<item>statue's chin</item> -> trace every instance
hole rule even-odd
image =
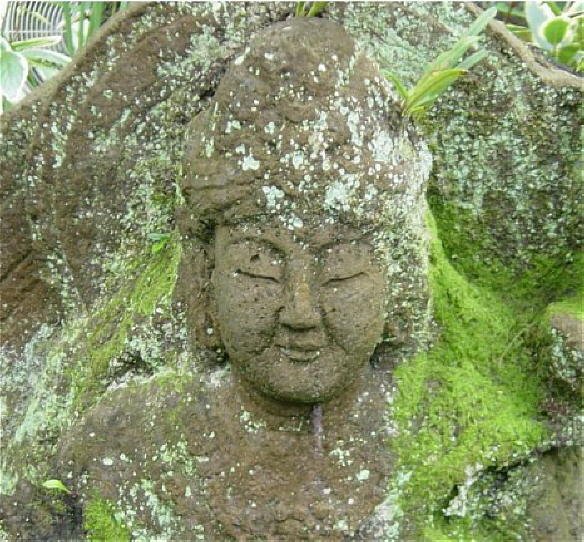
[[[369,358],[369,352],[358,355],[349,355],[337,346],[324,347],[317,355],[310,353],[284,352],[278,347],[274,346],[266,349],[257,356],[244,360],[231,360],[234,366],[245,382],[247,387],[274,401],[291,404],[308,405],[327,402],[343,393],[355,379],[360,369]]]

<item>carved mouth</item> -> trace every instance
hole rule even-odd
[[[280,347],[280,352],[288,358],[293,361],[298,362],[309,362],[315,360],[320,354],[320,350],[299,350],[291,348]]]

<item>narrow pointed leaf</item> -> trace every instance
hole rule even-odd
[[[467,36],[476,36],[483,31],[491,20],[496,16],[497,12],[497,7],[492,7],[482,13],[471,25],[468,29],[465,34]]]
[[[429,65],[425,71],[425,75],[430,73],[444,70],[454,68],[462,56],[464,55],[471,45],[475,45],[478,41],[478,37],[474,36],[465,36],[458,41],[451,49],[442,53],[431,63]]]
[[[386,70],[383,73],[387,79],[391,81],[398,92],[403,99],[407,99],[408,95],[408,91],[405,86],[397,76],[391,72]]]
[[[473,66],[481,61],[488,56],[488,52],[483,49],[474,53],[466,58],[457,65],[457,69],[468,70]]]
[[[313,2],[310,7],[308,14],[308,17],[313,17],[321,13],[326,7],[328,3],[329,2],[323,1],[319,2]]]
[[[73,55],[75,51],[73,44],[73,32],[72,23],[71,4],[68,2],[60,2],[59,5],[62,9],[64,25],[63,30],[63,37],[65,44],[66,49],[69,55]]]
[[[428,106],[433,102],[455,81],[466,71],[458,68],[435,73],[422,86],[417,85],[411,93],[406,105],[406,112],[410,112],[416,110],[421,106]]]
[[[57,35],[52,36],[48,36],[28,39],[26,40],[16,41],[11,43],[12,49],[15,51],[21,52],[27,49],[33,48],[48,47],[60,43],[62,38]]]
[[[90,2],[90,12],[89,25],[87,34],[86,39],[88,39],[100,26],[102,22],[104,7],[104,2],[97,1],[95,2]]]
[[[71,60],[69,56],[63,54],[55,51],[44,49],[35,49],[29,49],[22,51],[22,55],[26,57],[30,64],[36,67],[61,67],[67,64]]]
[[[519,25],[507,24],[507,29],[511,31],[515,35],[522,40],[528,42],[533,42],[532,32],[527,28]]]

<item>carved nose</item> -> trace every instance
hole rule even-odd
[[[295,284],[291,289],[288,301],[280,313],[280,323],[285,326],[297,330],[304,330],[314,328],[318,326],[320,322],[320,315],[313,301],[309,286],[305,281],[301,281],[299,284]]]

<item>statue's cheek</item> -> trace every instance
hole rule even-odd
[[[333,287],[323,287],[321,293],[321,304],[325,318],[325,324],[334,341],[347,352],[358,354],[371,353],[381,337],[383,329],[383,318],[384,290],[382,282],[370,277],[365,277],[361,279],[337,284]]]
[[[243,276],[241,279],[235,278],[229,281],[224,281],[220,292],[217,293],[217,309],[221,334],[230,357],[260,352],[269,346],[274,335],[281,296],[281,285],[261,279],[254,280]]]

